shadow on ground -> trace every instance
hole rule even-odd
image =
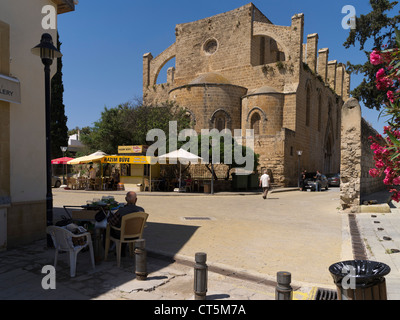
[[[28,245],[19,247],[0,253],[0,273],[4,274],[11,272],[7,280],[7,287],[11,289],[2,288],[4,299],[61,299],[65,300],[70,299],[77,300],[94,299],[116,289],[124,291],[137,290],[137,282],[131,282],[136,278],[135,269],[135,258],[129,256],[128,251],[121,261],[121,267],[117,267],[116,256],[114,252],[109,252],[107,261],[104,261],[104,246],[99,250],[103,258],[94,270],[91,265],[89,251],[82,251],[78,254],[76,272],[76,277],[70,278],[69,253],[59,254],[56,271],[57,295],[53,297],[49,291],[47,296],[41,285],[43,277],[42,268],[47,265],[53,265],[55,249],[47,247],[45,238]],[[146,241],[148,280],[139,282],[143,287],[138,290],[152,290],[152,285],[168,281],[170,275],[163,270],[174,262],[173,256],[178,252],[199,228],[194,226],[148,222],[143,237]],[[62,207],[53,209],[54,222],[60,220],[61,216],[68,216]],[[179,241],[169,239],[171,234],[179,234]],[[14,279],[11,274],[16,271],[20,277]],[[157,253],[153,253],[148,247],[156,249]],[[31,280],[21,281],[21,274],[25,278]],[[159,248],[168,248],[167,252],[158,249]],[[62,289],[63,294],[59,295]]]

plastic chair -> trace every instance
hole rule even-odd
[[[75,278],[76,271],[77,254],[85,247],[89,247],[91,262],[94,270],[95,269],[95,265],[93,247],[92,243],[91,234],[88,232],[76,235],[71,232],[63,227],[53,226],[47,226],[47,233],[51,235],[54,244],[55,250],[55,257],[54,266],[56,269],[58,255],[59,251],[65,251],[69,252],[70,276]],[[73,238],[79,238],[83,236],[86,237],[84,244],[80,245],[74,245]]]
[[[121,228],[118,228],[109,224],[108,225],[106,230],[105,253],[105,262],[107,259],[110,245],[110,241],[112,241],[116,244],[117,256],[117,264],[120,268],[121,251],[121,247],[122,243],[129,243],[130,255],[132,258],[133,254],[133,246],[136,240],[141,239],[146,222],[149,215],[144,212],[135,212],[123,216],[121,220]],[[111,229],[118,231],[121,237],[117,238],[113,237],[110,233]]]

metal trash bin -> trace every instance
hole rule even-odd
[[[330,266],[329,270],[337,287],[338,296],[338,300],[387,300],[387,294],[385,276],[390,273],[391,270],[389,266],[380,262],[365,260],[351,260],[336,263]]]

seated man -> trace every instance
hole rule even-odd
[[[119,228],[121,227],[121,221],[123,216],[131,213],[138,212],[145,212],[145,210],[141,207],[136,205],[137,199],[137,195],[135,192],[131,191],[126,194],[125,201],[126,199],[127,203],[123,208],[121,208],[116,212],[108,217],[108,221],[111,225],[116,227]],[[116,230],[112,229],[110,231],[111,236],[115,238],[119,238],[120,236],[120,232]],[[125,256],[126,244],[127,243],[123,243],[121,249],[121,256]]]

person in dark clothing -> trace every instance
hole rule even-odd
[[[108,222],[113,226],[120,228],[121,226],[122,217],[125,215],[136,212],[145,212],[145,210],[141,207],[136,205],[137,199],[137,195],[135,192],[131,191],[126,194],[125,201],[126,199],[127,203],[123,208],[121,208],[115,213],[109,217]],[[120,232],[111,228],[110,233],[111,236],[115,238],[119,238],[120,236]],[[122,243],[121,250],[121,256],[125,256],[126,247],[126,243]]]

